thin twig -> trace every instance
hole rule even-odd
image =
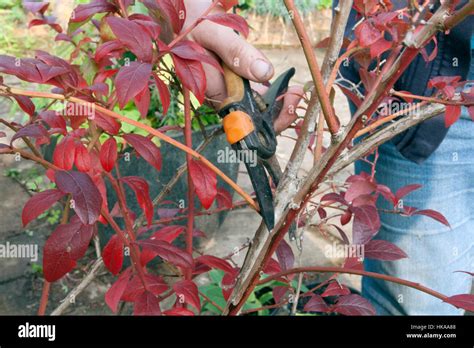
[[[75,303],[77,296],[82,293],[83,290],[87,288],[87,287],[95,278],[102,270],[104,265],[102,258],[100,258],[95,261],[90,270],[80,283],[72,290],[69,293],[62,301],[62,302],[51,314],[52,316],[61,315],[71,304]]]

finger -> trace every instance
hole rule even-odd
[[[298,116],[296,111],[297,107],[301,100],[304,93],[304,89],[300,86],[291,86],[285,95],[282,109],[278,117],[274,123],[275,132],[278,134],[286,129],[296,120]]]
[[[207,21],[204,21],[195,28],[191,34],[193,39],[205,48],[217,54],[234,72],[243,77],[256,82],[264,82],[268,81],[273,77],[274,69],[269,60],[257,49],[250,44],[242,37],[238,35],[230,28]]]
[[[207,64],[203,64],[205,74],[207,83],[206,94],[207,100],[213,107],[217,109],[220,105],[223,100],[227,97],[225,83],[223,74],[214,67]],[[213,53],[208,51],[207,53],[215,57]]]

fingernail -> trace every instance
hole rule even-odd
[[[262,59],[258,59],[252,63],[251,66],[251,72],[254,76],[254,77],[260,81],[266,81],[271,78],[273,72],[273,68],[271,64],[270,64],[266,61]]]

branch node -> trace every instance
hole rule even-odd
[[[332,134],[331,141],[332,145],[338,144],[342,139],[343,137],[344,132],[342,126],[336,133]]]
[[[293,201],[292,201],[288,204],[288,208],[292,210],[298,210],[300,207],[300,203],[297,203]]]

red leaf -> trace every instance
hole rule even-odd
[[[425,46],[421,51],[421,53],[425,61],[426,62],[428,63],[432,61],[437,57],[438,53],[438,44],[436,36],[435,35],[432,39],[432,40],[434,43],[434,47],[431,53],[428,56],[427,49]]]
[[[199,61],[183,59],[175,55],[172,55],[176,73],[178,77],[182,84],[192,92],[201,104],[204,102],[205,97],[206,85],[205,73],[202,65]]]
[[[107,21],[112,31],[120,42],[133,52],[137,57],[140,60],[147,62],[151,62],[153,55],[153,51],[152,40],[149,34],[138,24],[125,18],[115,17],[108,17]]]
[[[344,262],[343,267],[344,268],[350,269],[363,270],[364,268],[362,263],[359,258],[355,257],[347,257]]]
[[[96,111],[94,120],[97,125],[101,128],[108,133],[112,135],[116,135],[120,132],[121,125],[119,122],[112,118],[108,116],[103,115]]]
[[[102,256],[104,263],[107,268],[113,275],[117,275],[120,271],[122,269],[124,257],[124,245],[118,235],[113,235],[107,244],[104,248],[102,252]]]
[[[275,259],[271,258],[267,263],[263,269],[263,273],[271,275],[279,273],[282,271],[280,266],[278,262]]]
[[[166,115],[168,111],[171,102],[171,98],[170,93],[168,87],[159,77],[156,73],[152,73],[160,96],[160,100],[162,105],[163,111],[163,115]]]
[[[159,19],[164,18],[169,21],[173,29],[174,33],[179,34],[182,29],[185,22],[186,16],[186,9],[183,0],[162,0],[158,1],[152,0],[144,0],[143,2],[148,9],[150,13],[155,19]]]
[[[59,225],[46,242],[44,248],[44,255],[43,264],[44,276],[47,281],[53,282],[61,278],[75,267],[76,261],[84,255],[87,249],[94,232],[93,226],[89,225],[83,225],[77,218],[68,224]]]
[[[150,239],[155,240],[161,240],[166,242],[171,243],[181,234],[184,232],[185,228],[184,226],[177,225],[173,225],[171,226],[166,226],[154,233],[153,234],[150,238]]]
[[[59,116],[55,111],[49,110],[48,111],[44,111],[39,113],[39,118],[41,118],[50,128],[50,133],[54,133],[58,132],[64,135],[65,135],[67,131],[66,127],[66,123],[63,117]]]
[[[329,43],[331,42],[331,37],[327,37],[323,39],[316,44],[315,48],[326,49],[329,47]]]
[[[321,202],[326,201],[331,202],[329,203],[336,202],[340,203],[344,205],[348,205],[347,201],[343,198],[341,194],[335,193],[327,193],[329,194],[325,194],[321,199]]]
[[[236,282],[237,272],[232,272],[234,273],[225,273],[225,274],[221,281],[222,293],[225,300],[228,301],[232,292]]]
[[[75,162],[74,162],[77,169],[81,172],[87,172],[90,170],[91,166],[91,158],[89,153],[86,147],[80,142],[79,141],[76,145],[75,152]]]
[[[49,141],[49,137],[48,133],[45,128],[41,125],[37,124],[30,124],[18,130],[12,138],[10,142],[10,146],[12,145],[15,140],[24,137],[28,137],[37,139],[41,142],[44,143],[45,141]]]
[[[284,286],[275,286],[272,291],[273,296],[275,303],[280,303],[288,291],[288,287]]]
[[[153,19],[149,16],[144,15],[140,14],[134,14],[128,17],[136,23],[139,24],[141,28],[147,32],[150,37],[154,40],[158,40],[161,32],[161,29],[159,25],[153,21]]]
[[[46,2],[39,2],[23,1],[22,4],[25,9],[33,13],[34,14],[38,13],[43,15],[48,8],[50,3]]]
[[[444,301],[444,302],[449,303],[459,308],[469,311],[474,312],[474,295],[470,294],[462,294],[458,295],[455,295],[450,297],[445,300]]]
[[[160,149],[149,139],[143,136],[135,134],[127,134],[123,136],[126,141],[133,146],[140,156],[141,156],[149,163],[159,171],[161,170],[161,163],[162,161]]]
[[[334,305],[333,310],[338,313],[344,315],[355,316],[360,315],[358,316],[365,315],[375,315],[376,313],[374,308],[367,300],[360,296],[355,294],[340,297],[336,304]]]
[[[17,102],[22,110],[27,113],[30,117],[33,117],[35,112],[35,106],[29,97],[16,95],[13,95],[14,98]]]
[[[346,234],[342,229],[342,228],[334,224],[330,224],[329,226],[331,226],[335,228],[339,233],[342,239],[345,244],[350,244],[350,242]]]
[[[396,205],[398,201],[394,194],[392,193],[390,188],[384,185],[382,185],[378,184],[377,187],[376,191],[382,195],[386,200],[390,202],[394,205]]]
[[[375,206],[368,205],[357,207],[351,207],[354,214],[353,229],[353,244],[360,245],[367,243],[370,239],[376,235],[380,228],[380,220],[378,212]]]
[[[140,264],[143,266],[145,266],[152,260],[157,256],[157,254],[149,249],[143,249],[140,255]]]
[[[219,269],[227,273],[231,273],[231,274],[235,273],[234,269],[226,260],[210,255],[204,255],[197,258],[196,258],[195,262],[204,264],[211,268],[218,269]]]
[[[454,86],[462,79],[461,76],[439,76],[432,78],[428,83],[428,88],[432,88],[443,89],[447,86],[449,85]]]
[[[276,250],[276,254],[282,270],[288,270],[292,268],[295,260],[293,251],[290,245],[283,239],[278,246]]]
[[[190,310],[182,307],[180,308],[173,308],[164,312],[163,314],[169,316],[194,316],[194,313]]]
[[[226,190],[222,188],[218,188],[217,191],[217,197],[216,195],[218,209],[219,208],[221,208],[232,209],[233,205],[232,200],[232,195]]]
[[[304,307],[303,311],[308,312],[329,312],[329,308],[322,297],[320,295],[312,294],[310,299],[306,304]]]
[[[133,98],[137,95],[148,85],[148,81],[152,70],[152,65],[148,63],[141,63],[134,61],[127,66],[122,67],[117,74],[115,78],[116,90],[119,107],[122,108]]]
[[[56,147],[53,154],[53,163],[58,167],[65,170],[71,170],[74,164],[75,156],[75,142],[73,138],[69,136],[65,136],[61,141]]]
[[[198,160],[192,159],[188,164],[191,177],[197,194],[202,204],[205,209],[209,209],[217,195],[217,178],[215,173],[210,169],[205,164]]]
[[[98,63],[103,59],[108,56],[109,56],[109,54],[115,51],[121,51],[123,47],[121,43],[117,40],[111,40],[113,41],[108,41],[102,44],[97,48],[95,53],[94,60]]]
[[[200,299],[199,297],[198,288],[195,283],[190,280],[183,280],[173,284],[173,288],[177,295],[177,296],[181,296],[184,302],[189,304],[196,308],[199,312],[201,309]]]
[[[320,218],[321,219],[326,219],[327,215],[327,213],[325,209],[321,207],[318,207],[317,211]]]
[[[411,184],[413,185],[408,185],[401,188],[397,190],[397,192],[395,193],[396,203],[394,204],[397,204],[399,200],[408,194],[422,187],[422,185],[416,184]]]
[[[374,43],[370,45],[370,52],[371,58],[373,58],[381,56],[381,55],[392,47],[392,42],[386,40],[382,37]]]
[[[149,186],[146,180],[142,178],[134,176],[130,176],[128,177],[124,177],[119,180],[124,181],[135,193],[138,203],[145,214],[148,222],[148,226],[150,226],[152,222],[154,213],[153,204],[149,194]]]
[[[364,180],[360,180],[352,183],[351,184],[346,192],[344,197],[346,201],[351,202],[356,198],[362,195],[365,195],[370,194],[375,191],[376,187],[377,186],[373,183],[369,181]]]
[[[22,212],[22,220],[23,226],[25,226],[45,211],[47,210],[55,203],[64,196],[64,193],[56,189],[51,189],[36,194],[29,199],[25,205]]]
[[[219,71],[223,73],[223,70],[219,62],[213,57],[206,53],[205,49],[195,42],[188,40],[182,40],[177,43],[171,48],[171,52],[175,55],[183,59],[189,60],[193,60],[208,64],[214,67]]]
[[[161,311],[159,301],[155,295],[149,291],[145,291],[144,293],[138,296],[135,302],[134,307],[134,315],[138,316],[153,315],[162,315]]]
[[[220,4],[223,6],[226,11],[230,10],[231,8],[238,5],[239,3],[239,1],[237,0],[219,0]]]
[[[409,257],[405,252],[395,245],[387,241],[381,240],[370,240],[364,247],[364,256],[365,258],[382,260],[387,261],[393,261]]]
[[[134,275],[128,284],[121,298],[123,301],[130,302],[134,302],[138,296],[142,294],[145,290],[142,279],[138,275]],[[160,295],[168,289],[168,286],[163,280],[160,276],[145,274],[144,280],[147,286],[148,290],[156,296]]]
[[[436,220],[437,221],[443,224],[448,227],[451,227],[448,221],[444,216],[444,215],[436,211],[430,209],[427,209],[423,210],[418,210],[411,214],[414,215],[424,215]]]
[[[461,106],[457,105],[446,105],[445,118],[445,127],[449,127],[453,124],[458,120],[460,116],[462,111]]]
[[[117,307],[127,286],[129,282],[131,273],[129,268],[123,272],[115,283],[108,290],[105,295],[105,301],[111,310],[115,313],[117,312]]]
[[[359,42],[362,47],[368,47],[378,41],[382,36],[381,32],[376,28],[372,25],[372,23],[367,21],[363,21],[355,30],[355,34]]]
[[[225,26],[229,27],[239,32],[246,38],[249,34],[249,27],[247,23],[244,18],[236,14],[230,13],[217,13],[219,14],[214,14],[204,17],[203,20],[209,20],[215,23]]]
[[[73,171],[55,171],[55,181],[58,187],[62,192],[71,194],[74,202],[73,208],[81,221],[85,224],[91,225],[95,223],[99,217],[102,204],[102,197],[99,191],[91,179],[87,174]]]
[[[343,226],[350,222],[350,221],[352,217],[352,211],[349,209],[343,213],[343,214],[340,219],[341,225]]]
[[[141,117],[144,118],[147,116],[149,110],[150,102],[151,94],[150,96],[150,91],[148,85],[136,96],[135,96],[134,100],[138,110],[139,110]]]
[[[72,13],[70,21],[73,22],[81,22],[85,21],[97,13],[112,12],[116,10],[116,7],[112,4],[105,0],[96,0],[90,3],[77,6]]]
[[[184,268],[191,268],[193,264],[192,256],[183,250],[168,243],[163,241],[147,239],[149,240],[144,240],[136,242],[145,249],[148,249],[154,252],[163,259],[179,267]]]
[[[100,160],[101,164],[105,171],[110,172],[114,167],[118,156],[117,149],[117,145],[116,140],[112,137],[105,141],[100,150]]]
[[[336,281],[332,281],[334,282],[330,282],[321,296],[323,297],[336,296],[347,295],[351,294],[350,289],[345,286],[341,284],[340,284]]]

